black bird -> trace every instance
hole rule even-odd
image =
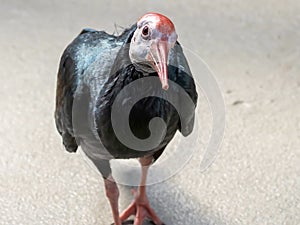
[[[166,16],[156,13],[146,13],[138,22],[118,36],[110,35],[103,31],[98,31],[91,29],[84,29],[65,50],[61,58],[57,79],[55,120],[58,131],[62,137],[63,143],[67,151],[75,153],[79,145],[103,176],[107,196],[111,206],[115,225],[120,225],[131,215],[136,214],[134,225],[141,225],[146,217],[150,218],[156,225],[162,225],[161,221],[150,206],[147,198],[145,189],[147,172],[150,165],[157,160],[178,130],[185,136],[191,133],[194,125],[194,115],[197,99],[196,87],[187,62],[180,45],[177,41],[177,35],[173,23]],[[109,161],[115,158],[123,159],[138,158],[142,168],[142,175],[139,188],[134,194],[135,198],[133,202],[123,213],[119,214],[118,207],[118,201],[119,193],[118,188],[112,176]],[[150,122],[154,117],[160,117],[164,122],[165,126],[161,126]],[[128,117],[124,119],[126,107],[132,105]],[[114,109],[114,102],[118,103]],[[193,105],[188,104],[188,99]]]

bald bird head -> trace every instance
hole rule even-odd
[[[157,72],[162,85],[162,88],[166,90],[168,89],[168,72],[167,70],[168,56],[171,48],[173,48],[177,40],[177,36],[174,25],[170,19],[163,15],[156,13],[147,13],[138,20],[137,24],[137,28],[132,37],[129,50],[129,55],[131,60],[136,66],[136,67],[144,72]]]

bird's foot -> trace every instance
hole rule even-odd
[[[124,221],[123,220],[122,225],[133,225],[134,221],[132,220],[126,220],[128,221]],[[114,223],[110,225],[115,225],[115,223]]]
[[[139,195],[139,194],[136,190],[132,189],[132,192],[135,198],[131,204],[121,213],[120,217],[121,221],[122,221],[126,220],[129,216],[134,215],[135,215],[134,225],[142,225],[144,220],[147,218],[151,219],[155,225],[164,225],[156,214],[154,210],[151,208],[148,200],[146,195]]]

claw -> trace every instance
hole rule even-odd
[[[139,195],[139,192],[134,189],[131,190],[131,191],[134,197],[134,199],[132,203],[122,212],[120,218],[122,222],[132,215],[135,215],[136,219],[135,217],[134,225],[142,225],[144,220],[148,218],[152,219],[152,223],[156,225],[163,225],[163,224],[155,212],[150,206],[149,202],[146,196],[142,195]]]

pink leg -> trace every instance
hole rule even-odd
[[[134,190],[133,189],[133,194],[135,198],[134,200],[128,207],[124,212],[122,212],[120,217],[122,222],[123,221],[129,217],[129,216],[134,215],[136,216],[135,220],[134,225],[142,225],[143,222],[145,218],[149,218],[153,220],[153,222],[157,225],[162,225],[161,221],[154,211],[150,206],[148,199],[146,195],[146,181],[148,169],[152,162],[152,157],[149,157],[145,158],[140,158],[140,163],[142,167],[142,172],[140,185],[138,189],[138,191]]]
[[[114,225],[122,225],[119,215],[118,206],[119,191],[117,186],[112,176],[111,175],[106,179],[104,179],[105,186],[106,192],[106,196],[108,197],[111,207],[114,220]]]

